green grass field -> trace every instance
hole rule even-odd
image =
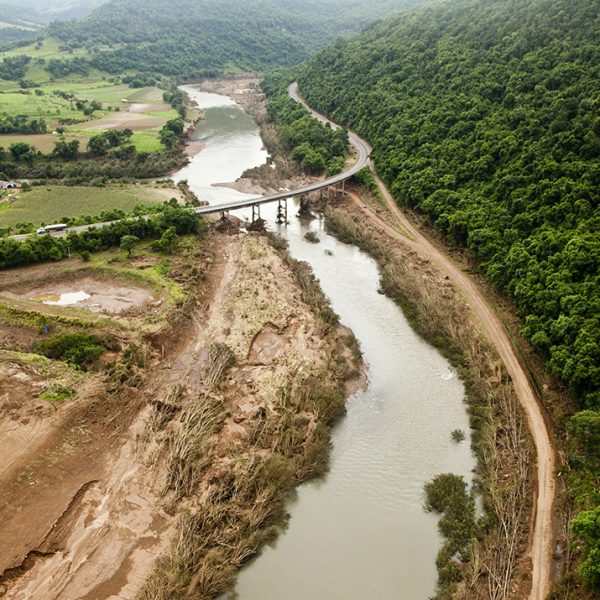
[[[159,140],[159,131],[166,121],[178,117],[174,110],[167,110],[163,103],[163,90],[156,87],[132,88],[92,68],[87,75],[73,75],[65,80],[53,80],[44,65],[46,61],[53,59],[68,60],[77,57],[88,57],[88,50],[61,51],[59,40],[46,38],[40,42],[0,53],[0,59],[26,55],[32,58],[24,78],[37,83],[44,95],[37,95],[34,89],[23,90],[17,81],[0,81],[0,112],[12,116],[22,115],[32,118],[44,118],[50,131],[46,136],[11,135],[0,136],[0,146],[7,147],[15,141],[23,141],[46,153],[51,152],[57,138],[50,133],[58,126],[65,126],[67,140],[80,139],[81,151],[85,151],[88,137],[110,129],[131,128],[135,133],[133,141],[138,151],[158,151],[163,148]],[[87,116],[77,109],[74,102],[53,94],[58,91],[69,93],[81,100],[96,100],[102,103],[104,109],[94,112],[93,116]],[[143,104],[148,106],[129,110],[131,104]],[[66,120],[80,121],[69,126],[60,123]]]
[[[55,81],[42,84],[39,88],[45,93],[41,97],[31,90],[24,94],[16,82],[4,82],[0,87],[0,112],[11,116],[25,115],[31,118],[44,118],[48,125],[50,131],[47,135],[0,135],[0,146],[7,148],[12,142],[23,141],[46,153],[51,152],[57,139],[50,132],[58,126],[60,120],[73,119],[81,122],[65,126],[67,140],[80,139],[80,151],[86,151],[87,139],[105,130],[130,128],[135,132],[132,141],[138,151],[152,152],[161,150],[162,146],[159,140],[160,129],[166,121],[178,117],[175,110],[166,110],[162,99],[163,91],[156,87],[149,87],[134,89],[122,84],[116,84],[101,78],[83,80]],[[56,91],[67,92],[82,100],[97,100],[103,104],[103,110],[96,111],[91,117],[87,117],[70,101],[55,95]],[[147,104],[147,107],[132,112],[128,110],[132,104]]]
[[[20,193],[17,200],[13,202],[0,202],[0,227],[14,226],[21,222],[32,222],[35,226],[59,222],[65,217],[73,217],[83,215],[97,215],[104,210],[115,209],[130,211],[138,204],[161,203],[173,197],[180,198],[179,190],[172,188],[158,189],[143,185],[118,185],[101,188],[93,187],[69,187],[53,186],[35,187],[30,191]]]
[[[46,60],[57,59],[63,60],[78,57],[88,57],[89,53],[87,49],[83,48],[75,49],[69,52],[65,52],[60,50],[61,43],[56,39],[52,38],[44,38],[40,44],[32,44],[16,48],[0,53],[0,60],[7,57],[24,56],[28,56],[33,59],[38,58],[42,58]]]
[[[44,96],[37,96],[31,90],[27,90],[31,93],[21,93],[15,86],[14,90],[4,92],[0,94],[0,112],[13,116],[20,115],[25,115],[31,117],[43,117],[49,122],[55,122],[59,119],[80,119],[85,118],[81,112],[75,109],[69,101],[46,92]]]
[[[138,151],[145,152],[159,151],[163,149],[159,139],[159,131],[166,121],[177,117],[177,113],[163,104],[163,90],[153,87],[134,89],[99,71],[91,69],[87,75],[73,75],[64,80],[53,80],[45,67],[46,62],[53,59],[68,60],[78,57],[89,57],[89,52],[84,49],[65,51],[57,39],[45,38],[40,42],[0,53],[0,59],[18,56],[30,56],[31,60],[24,79],[36,82],[43,95],[39,95],[32,89],[22,90],[18,81],[0,81],[0,112],[12,116],[23,115],[31,119],[42,118],[46,121],[49,130],[47,135],[0,135],[0,146],[7,148],[13,143],[19,141],[28,143],[45,154],[51,153],[58,138],[51,133],[59,126],[65,127],[65,139],[69,141],[76,139],[80,141],[80,152],[86,152],[88,138],[107,130],[130,129],[134,132],[132,142]],[[81,100],[98,100],[104,107],[88,117],[75,107],[75,102],[53,95],[58,91],[69,93]],[[131,104],[146,105],[132,108]],[[78,122],[68,124],[69,120]]]

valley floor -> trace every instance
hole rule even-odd
[[[175,597],[191,585],[201,598],[224,588],[236,567],[259,548],[260,542],[285,515],[269,513],[281,504],[281,492],[326,466],[328,450],[327,425],[343,408],[342,382],[357,376],[352,338],[342,329],[324,322],[308,303],[290,264],[264,237],[214,234],[196,265],[204,274],[186,307],[170,314],[163,328],[143,335],[124,333],[147,351],[146,364],[139,365],[135,387],[117,385],[113,375],[101,372],[82,374],[23,354],[40,331],[7,318],[2,326],[6,346],[1,389],[4,456],[9,457],[0,476],[0,520],[3,547],[0,586],[6,597],[25,599],[135,597],[150,576],[142,597]],[[226,552],[210,570],[217,542],[207,562],[201,548],[185,574],[180,573],[181,537],[189,518],[201,513],[209,505],[230,513],[225,530],[216,525],[210,533],[227,538],[227,546],[238,544],[236,552]],[[155,297],[125,315],[103,315],[116,321],[108,329],[121,325],[144,331],[162,300]],[[70,371],[56,374],[77,393],[59,404],[46,401],[40,396],[53,369]],[[258,497],[230,497],[232,485],[242,484],[252,471]],[[10,307],[22,317],[25,310],[47,310],[30,297]],[[237,518],[247,532],[234,541],[228,528]],[[269,496],[278,478],[261,474],[266,469],[276,469],[282,481],[276,497]],[[150,578],[159,555],[167,556]],[[77,308],[79,319],[94,319]],[[59,316],[68,319],[69,309],[62,308]],[[331,356],[347,357],[333,364]],[[189,579],[203,569],[203,578]],[[14,270],[3,278],[17,276]]]

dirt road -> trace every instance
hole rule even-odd
[[[428,259],[449,276],[479,319],[484,331],[496,348],[510,375],[519,401],[524,410],[537,454],[537,490],[531,551],[532,571],[532,585],[529,600],[545,600],[549,592],[553,543],[553,507],[555,495],[555,456],[549,433],[536,395],[500,320],[474,281],[467,275],[446,255],[432,244],[413,224],[400,209],[381,180],[376,177],[377,184],[382,193],[389,210],[406,235],[381,218],[363,204],[362,200],[354,194],[349,194],[368,217],[376,221],[393,237],[407,244],[424,258]]]
[[[533,534],[531,542],[532,584],[529,600],[545,600],[550,589],[553,543],[553,510],[556,486],[555,477],[555,455],[548,429],[544,420],[540,403],[516,354],[500,320],[477,286],[451,259],[432,244],[410,221],[400,209],[381,180],[374,174],[378,186],[392,215],[408,236],[402,235],[393,227],[366,208],[358,197],[353,198],[369,218],[375,219],[393,236],[409,244],[413,249],[436,265],[448,275],[462,293],[466,301],[478,317],[485,332],[497,350],[511,378],[519,401],[526,415],[529,429],[534,442],[537,456],[537,490],[533,520]],[[315,118],[330,123],[334,128],[339,126],[311,108],[300,95],[296,83],[287,90],[292,98],[304,105]]]

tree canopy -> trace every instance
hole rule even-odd
[[[261,70],[298,63],[339,36],[355,33],[378,18],[417,3],[423,0],[373,0],[368,6],[357,0],[112,0],[82,20],[66,23],[53,23],[49,29],[49,35],[56,37],[71,48],[86,47],[92,51],[91,65],[104,71],[120,74],[128,70],[187,79],[213,75],[234,69]]]
[[[516,0],[512,2],[463,0],[435,5],[398,16],[373,27],[355,39],[338,42],[310,61],[300,77],[301,91],[312,105],[355,129],[373,143],[377,168],[399,202],[422,210],[454,243],[466,246],[476,254],[486,275],[515,298],[524,319],[524,333],[547,358],[549,370],[569,384],[584,406],[600,408],[600,238],[599,190],[600,176],[600,77],[599,14],[594,0]]]
[[[587,585],[600,587],[600,549],[597,524],[600,492],[598,488],[600,423],[600,96],[600,14],[596,0],[459,0],[428,5],[377,24],[352,40],[336,42],[300,68],[300,90],[311,105],[371,140],[376,167],[398,202],[423,212],[451,243],[471,249],[486,276],[515,300],[523,320],[523,333],[546,359],[548,370],[567,384],[583,410],[569,421],[570,488],[578,508],[587,510],[574,521],[573,530],[588,551],[580,571]]]

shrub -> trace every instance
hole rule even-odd
[[[58,383],[52,383],[40,396],[41,398],[48,401],[57,403],[65,400],[74,395],[75,391],[71,388],[70,388]]]
[[[465,440],[465,432],[460,429],[456,429],[451,432],[451,436],[453,440],[457,443],[459,443]]]
[[[33,351],[52,359],[61,360],[78,367],[83,368],[97,359],[104,353],[106,349],[102,342],[97,336],[77,333],[72,334],[56,335],[36,343],[33,346]]]
[[[443,515],[438,524],[439,530],[446,540],[443,547],[438,554],[436,562],[439,576],[438,582],[439,586],[437,598],[448,597],[454,592],[456,582],[462,578],[460,570],[455,561],[457,553],[464,557],[471,541],[476,536],[475,511],[474,501],[467,491],[467,485],[463,477],[453,474],[448,473],[438,475],[430,482],[424,485],[427,501],[427,507]]]

